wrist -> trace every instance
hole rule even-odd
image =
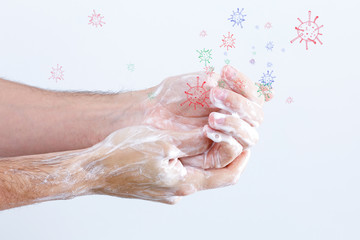
[[[144,120],[146,110],[150,108],[153,103],[153,99],[151,95],[153,88],[149,89],[115,94],[109,97],[102,108],[98,108],[101,112],[98,117],[97,123],[95,127],[92,141],[92,145],[97,143],[101,141],[107,137],[111,133],[119,129],[131,126],[137,125],[141,125]]]

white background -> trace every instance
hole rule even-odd
[[[219,71],[224,63],[224,50],[220,48],[222,36],[229,31],[236,37],[236,48],[229,51],[228,57],[233,65],[257,82],[267,69],[266,62],[271,62],[274,69],[276,97],[265,106],[265,120],[260,129],[260,142],[254,147],[249,165],[236,186],[197,193],[187,197],[174,206],[144,201],[101,196],[83,197],[66,201],[54,201],[0,212],[0,239],[36,240],[79,239],[269,239],[283,240],[309,239],[359,239],[360,214],[359,99],[359,46],[360,42],[358,4],[356,0],[332,1],[327,0],[279,1],[226,1],[222,0],[212,1],[50,1],[30,0],[26,1],[0,0],[0,77],[48,89],[71,90],[136,90],[156,85],[166,77],[201,70],[196,49],[213,48],[215,70]],[[299,24],[298,17],[306,22],[308,10],[320,18],[316,22],[323,25],[321,39],[324,45],[310,44],[307,52],[304,43],[289,43],[297,35],[294,27]],[[246,15],[243,29],[234,26],[227,20],[237,8],[244,9]],[[105,25],[97,28],[87,24],[93,9],[104,17]],[[64,68],[64,80],[57,82],[50,78],[52,68],[58,64]],[[269,40],[275,44],[273,51],[267,51],[264,46]],[[129,72],[126,66],[131,63],[135,64],[135,72]],[[274,27],[269,30],[264,29],[264,24],[269,21]],[[207,31],[208,37],[202,38],[198,34],[203,30]],[[284,103],[289,95],[295,102],[291,104]],[[255,66],[248,62],[252,57],[256,60]]]

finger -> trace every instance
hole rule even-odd
[[[172,154],[173,155],[168,155],[169,158],[179,158],[189,156],[194,156],[205,153],[211,146],[212,142],[210,139],[206,137],[204,133],[203,128],[198,128],[191,131],[185,131],[187,132],[181,131],[169,131],[171,135],[171,141],[170,148],[172,144],[174,146],[175,146],[182,152],[180,153],[176,153],[176,155]]]
[[[257,89],[253,82],[246,76],[233,67],[228,65],[227,65],[222,68],[221,76],[226,82],[231,89],[236,92],[239,93],[250,100],[255,102],[261,106],[264,104],[264,98],[259,97],[257,93]]]
[[[187,174],[180,186],[179,189],[185,192],[189,189],[192,189],[192,192],[203,190],[216,188],[223,187],[236,184],[240,178],[241,174],[245,168],[250,157],[250,150],[245,150],[232,162],[227,166],[225,168],[204,170],[205,169],[194,168],[190,166],[186,166]]]
[[[261,106],[253,102],[241,95],[229,90],[216,87],[211,89],[210,94],[210,100],[215,107],[225,110],[234,115],[237,115],[244,120],[254,127],[258,127],[263,120],[263,111]]]
[[[198,156],[194,156],[185,158],[181,158],[180,160],[184,166],[191,166],[200,168],[205,169],[216,168],[220,168],[224,167],[233,161],[240,154],[243,149],[243,147],[232,137],[218,131],[211,129],[207,124],[204,128],[208,138],[212,140],[214,143],[209,150],[205,153]]]
[[[229,115],[216,112],[214,112],[209,115],[209,126],[214,129],[222,132],[233,137],[236,140],[242,145],[244,149],[246,149],[256,144],[259,138],[258,133],[255,128],[251,127],[248,123],[236,116]]]

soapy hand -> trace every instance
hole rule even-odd
[[[211,142],[204,134],[201,128],[185,131],[160,130],[147,126],[138,126],[121,129],[111,134],[103,141],[93,146],[89,151],[91,155],[81,166],[86,172],[86,178],[92,185],[91,192],[95,194],[102,194],[130,198],[135,198],[172,204],[177,202],[181,197],[202,190],[227,186],[237,182],[249,158],[250,152],[245,150],[224,168],[206,170],[189,166],[184,166],[181,159],[186,158],[190,161],[195,157],[202,156],[211,147]]]
[[[158,86],[152,89],[155,98],[147,108],[142,124],[150,125],[160,129],[182,130],[186,131],[192,129],[205,126],[204,128],[208,135],[215,143],[210,150],[206,159],[200,158],[194,158],[190,161],[184,159],[183,164],[203,168],[218,168],[226,166],[235,156],[229,156],[227,160],[223,149],[223,143],[217,140],[221,140],[225,138],[233,144],[236,140],[246,150],[258,141],[258,134],[255,127],[258,127],[263,120],[263,112],[262,107],[264,103],[264,97],[259,95],[257,91],[258,87],[244,75],[231,66],[226,66],[222,69],[221,76],[215,73],[210,76],[203,72],[182,75],[173,77],[166,79]],[[186,102],[188,96],[184,93],[192,86],[198,86],[202,86],[208,92],[209,101],[202,107],[199,103],[196,107],[190,102]],[[226,85],[223,89],[217,86],[219,81],[223,81]]]

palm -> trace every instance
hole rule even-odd
[[[160,129],[175,130],[187,130],[202,127],[208,122],[208,117],[211,112],[218,110],[211,103],[209,97],[209,92],[212,87],[216,86],[219,76],[214,74],[211,78],[202,72],[199,72],[167,78],[155,89],[156,98],[146,114],[145,123],[156,127]]]

